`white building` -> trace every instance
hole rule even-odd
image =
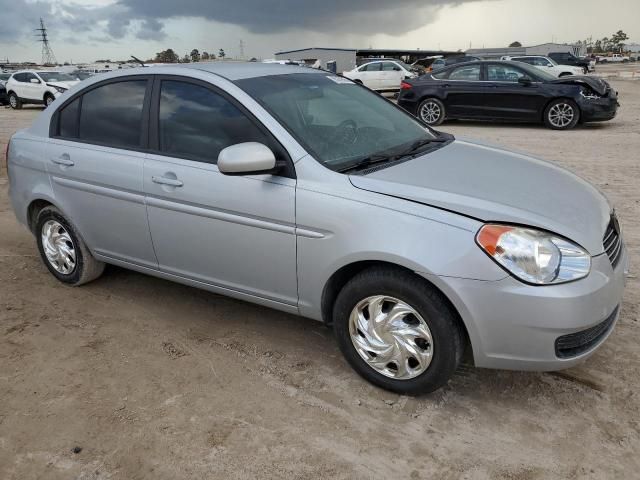
[[[546,43],[538,45],[532,46],[493,48],[488,48],[468,49],[465,53],[468,55],[475,56],[484,59],[498,59],[505,56],[540,55],[546,56],[550,53],[563,52],[561,53],[569,52],[576,56],[582,56],[586,54],[582,45],[572,44]]]

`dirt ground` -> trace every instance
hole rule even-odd
[[[601,188],[616,205],[633,262],[618,327],[607,343],[583,365],[557,374],[492,371],[463,366],[446,388],[429,396],[409,398],[382,391],[362,381],[342,359],[330,331],[318,323],[117,268],[109,268],[101,279],[78,289],[58,284],[41,263],[32,236],[17,224],[7,200],[7,177],[0,177],[0,479],[242,479],[246,478],[349,479],[486,479],[633,478],[640,469],[640,369],[639,280],[634,273],[640,248],[640,82],[616,81],[622,104],[619,117],[608,123],[587,125],[570,132],[555,132],[539,127],[451,122],[441,128],[460,136],[475,137],[527,151],[573,170]],[[0,108],[0,145],[14,129],[28,124],[40,110],[34,108],[17,111]]]

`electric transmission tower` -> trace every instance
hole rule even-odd
[[[37,33],[38,41],[42,43],[42,65],[54,65],[57,63],[56,58],[50,45],[47,33],[47,31],[42,18],[40,18],[40,28],[36,28]]]

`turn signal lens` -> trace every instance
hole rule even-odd
[[[483,225],[475,238],[479,246],[495,261],[505,269],[524,282],[540,285],[562,283],[582,278],[589,274],[592,259],[587,252],[578,245],[563,238],[544,231],[525,227],[493,224]]]

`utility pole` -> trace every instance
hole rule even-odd
[[[244,43],[242,39],[240,39],[239,43],[239,47],[240,59],[243,60],[244,60],[245,56],[244,49]]]
[[[48,38],[47,31],[42,18],[40,18],[40,28],[35,29],[38,33],[35,35],[38,37],[38,41],[42,43],[42,65],[56,65],[57,61],[49,42]]]

